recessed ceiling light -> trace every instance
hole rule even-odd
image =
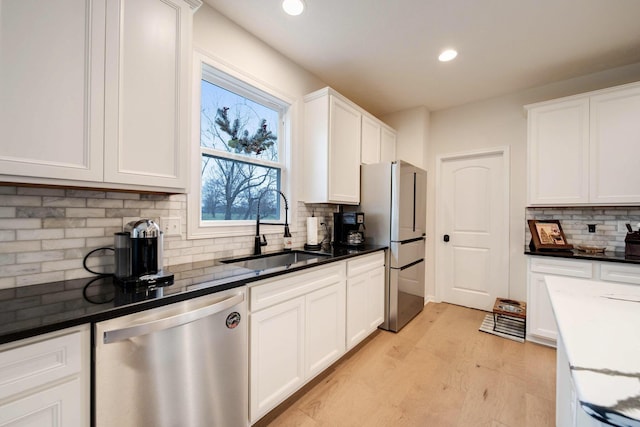
[[[283,0],[282,7],[287,14],[294,16],[300,15],[304,10],[305,6],[303,0]]]
[[[439,56],[438,59],[442,62],[447,62],[452,60],[456,57],[458,53],[455,50],[451,49],[446,49],[448,50],[444,50]]]

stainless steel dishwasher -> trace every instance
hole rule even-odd
[[[241,287],[101,322],[95,325],[95,427],[231,427],[248,425],[248,359],[247,342],[246,287]]]

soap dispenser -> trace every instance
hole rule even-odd
[[[292,237],[290,233],[289,226],[286,224],[284,228],[284,251],[288,251],[292,250]]]

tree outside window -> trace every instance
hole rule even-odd
[[[281,190],[283,164],[280,158],[281,144],[280,134],[284,106],[262,100],[259,96],[251,97],[241,86],[236,91],[221,87],[225,84],[212,83],[215,78],[202,78],[201,85],[201,121],[200,136],[201,158],[201,220],[208,222],[251,220],[256,217],[259,199],[261,219],[281,220],[280,198],[275,190]]]

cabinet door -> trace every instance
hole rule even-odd
[[[83,411],[78,408],[78,402],[83,402],[88,399],[81,393],[80,377],[75,377],[70,380],[33,393],[12,402],[0,405],[0,426],[40,427],[87,427],[87,421],[82,417]]]
[[[42,1],[36,0],[0,1],[0,103],[0,170],[7,175],[92,181],[103,181],[103,125],[105,0],[80,1],[72,0]]]
[[[304,383],[304,353],[305,297],[299,297],[294,299],[251,314],[250,323],[250,417],[252,423],[256,421],[270,410],[280,403]]]
[[[367,284],[368,274],[361,274],[347,280],[347,305],[346,344],[347,350],[352,348],[367,336],[368,326],[368,314],[369,310],[367,305],[368,293]]]
[[[640,93],[640,87],[632,87],[609,93],[605,93],[591,97],[590,136],[590,168],[591,172],[590,191],[590,202],[596,204],[619,204],[640,203],[640,174],[637,173],[640,156]]]
[[[134,1],[114,0],[108,2],[107,17],[106,63],[105,174],[105,182],[163,187],[185,188],[186,179],[187,143],[186,139],[187,113],[188,62],[191,10],[183,0],[140,0]]]
[[[557,327],[545,283],[544,275],[536,273],[530,273],[529,282],[529,289],[527,313],[527,333],[542,338],[553,341],[557,341]]]
[[[383,127],[381,130],[381,145],[380,162],[390,162],[396,160],[396,133],[390,130]]]
[[[345,282],[342,280],[335,284],[311,293],[306,296],[306,325],[305,332],[306,352],[305,375],[306,379],[311,378],[322,371],[343,354],[345,350]]]
[[[589,99],[583,99],[555,102],[531,108],[528,113],[528,195],[529,205],[559,205],[589,203]]]
[[[347,281],[347,350],[352,348],[367,337],[373,331],[384,321],[384,266],[374,270],[351,277]],[[381,274],[380,269],[383,270]],[[382,289],[380,285],[382,282]]]
[[[380,162],[381,152],[381,127],[379,123],[373,119],[363,114],[362,119],[361,152],[361,164],[374,164]]]
[[[385,295],[385,274],[386,270],[384,266],[380,266],[369,273],[369,286],[370,290],[369,297],[369,308],[370,310],[368,320],[369,318],[369,330],[373,331],[379,327],[384,321]]]
[[[330,99],[330,127],[328,191],[328,202],[333,203],[358,204],[360,195],[360,165],[361,113],[350,105],[331,94]]]

